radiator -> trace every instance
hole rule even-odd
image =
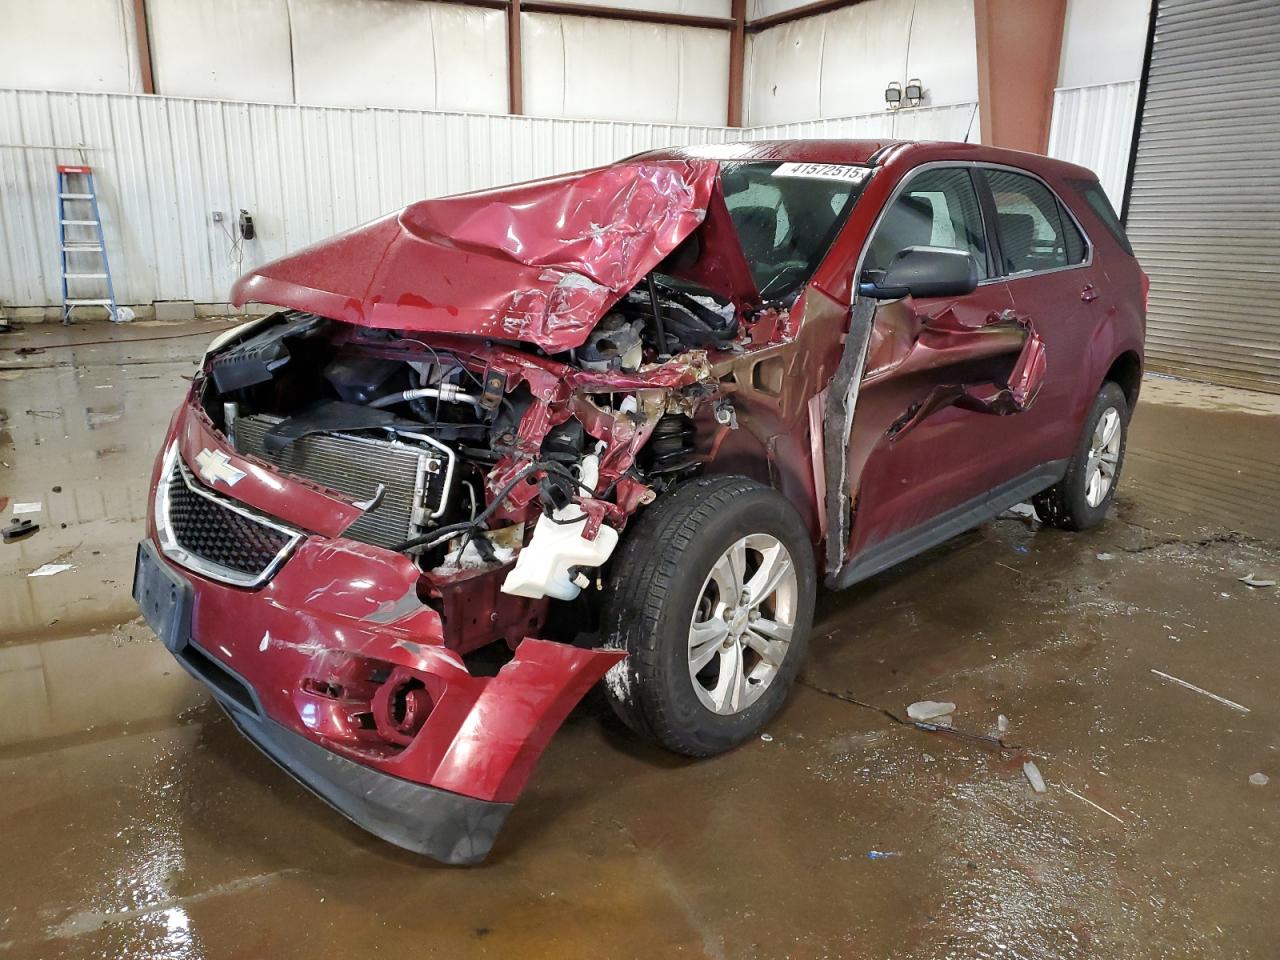
[[[372,500],[381,484],[385,491],[379,503],[360,517],[344,533],[344,537],[387,548],[423,532],[428,520],[444,512],[453,476],[455,456],[446,446],[424,435],[403,435],[396,439],[377,439],[341,433],[315,434],[298,439],[277,453],[265,449],[264,436],[281,418],[264,414],[255,414],[238,417],[233,428],[236,451],[268,462],[284,473],[312,481],[361,501]]]

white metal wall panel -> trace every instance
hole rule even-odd
[[[288,0],[147,0],[155,90],[169,96],[223,98],[287,103],[294,101],[290,12]]]
[[[730,36],[729,31],[549,14],[522,14],[521,29],[525,112],[533,115],[584,118],[610,117],[625,120],[707,125],[724,125],[727,112]]]
[[[1063,88],[1091,86],[1137,80],[1141,73],[1149,22],[1150,0],[1067,0],[1059,67],[1058,86]]]
[[[1131,148],[1137,101],[1138,81],[1122,82],[1055,90],[1048,149],[1048,155],[1085,166],[1095,172],[1116,210],[1120,210]]]
[[[140,70],[136,52],[134,19],[131,0],[0,0],[0,87],[127,92],[140,92]]]
[[[1127,220],[1128,231],[1140,260],[1151,279],[1148,353],[1153,365],[1217,381],[1280,393],[1280,126],[1275,122],[1275,91],[1280,88],[1280,60],[1276,54],[1276,38],[1280,36],[1280,5],[1271,0],[1160,0]]]
[[[889,83],[921,79],[927,105],[971,102],[977,99],[976,27],[972,0],[869,0],[848,7],[760,31],[748,39],[745,98],[748,123],[753,125],[783,122],[793,118],[841,117],[884,110],[884,92]]]
[[[302,104],[417,109],[463,109],[473,112],[503,113],[507,110],[506,15],[500,10],[418,0],[290,0],[293,45],[294,101]]]

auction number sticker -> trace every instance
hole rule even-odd
[[[863,166],[838,164],[789,162],[780,164],[773,172],[773,177],[785,177],[829,180],[856,183],[862,182],[868,174],[868,169]]]

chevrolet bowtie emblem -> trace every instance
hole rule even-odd
[[[228,487],[232,486],[245,476],[245,472],[231,465],[229,458],[225,452],[219,451],[213,451],[203,448],[195,459],[199,474],[210,486],[214,486],[221,479]]]

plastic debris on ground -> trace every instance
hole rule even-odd
[[[1258,578],[1252,573],[1238,579],[1239,581],[1253,588],[1259,588],[1272,587],[1276,585],[1276,581],[1272,579],[1264,579]]]
[[[40,529],[39,525],[28,519],[16,520],[0,532],[4,543],[16,542],[35,533]]]
[[[137,315],[132,309],[126,306],[121,306],[116,309],[115,313],[110,319],[116,323],[126,323],[135,320]]]
[[[15,515],[34,513],[42,512],[42,503],[38,502],[19,502],[13,504],[12,510]]]
[[[1100,561],[1109,561],[1113,559],[1113,554],[1106,552],[1096,554],[1096,559]]]
[[[1270,779],[1266,774],[1260,772],[1256,772],[1248,778],[1250,783],[1257,786],[1264,786],[1268,784]]]
[[[997,731],[1002,734],[1007,732],[1009,728],[1009,720],[1005,715],[1001,714],[997,718]]]
[[[881,860],[896,857],[902,855],[898,852],[892,851],[884,851],[873,850],[868,851],[867,858],[870,860]]]
[[[1024,774],[1031,785],[1035,793],[1041,794],[1047,792],[1047,786],[1038,768],[1034,762],[1030,761],[1026,761],[1023,765]]]
[[[948,717],[956,711],[956,704],[949,702],[925,701],[919,701],[908,705],[907,714],[910,719],[918,721],[936,722],[942,718]]]
[[[27,577],[39,577],[52,576],[64,572],[73,568],[73,564],[67,563],[46,563],[29,573]]]
[[[762,733],[760,737],[761,741],[768,743],[774,740],[773,736],[767,733]]]

